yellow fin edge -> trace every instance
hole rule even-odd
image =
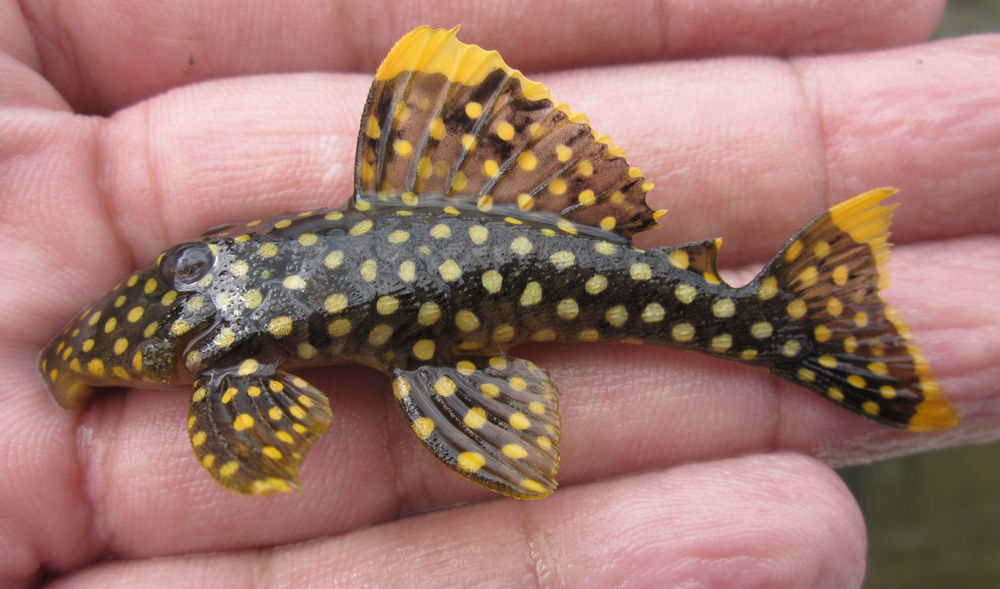
[[[543,84],[526,78],[521,72],[508,66],[496,50],[488,51],[477,45],[463,43],[457,39],[458,26],[451,29],[433,29],[425,24],[412,30],[401,38],[392,48],[377,70],[375,76],[376,81],[388,81],[400,74],[409,71],[444,75],[453,82],[471,86],[481,83],[490,72],[500,69],[519,82],[525,98],[532,101],[547,100],[553,104],[553,108],[563,113],[573,122],[588,125],[595,141],[606,146],[612,156],[625,157],[624,149],[612,142],[607,134],[595,132],[585,114],[573,111],[564,103],[556,102]]]

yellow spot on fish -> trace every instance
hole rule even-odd
[[[447,376],[443,376],[435,381],[433,387],[435,391],[439,396],[446,397],[453,395],[457,391],[457,386],[451,378]]]
[[[520,459],[526,457],[528,454],[524,447],[518,444],[505,444],[501,449],[504,454],[511,458],[516,459]]]
[[[828,355],[822,355],[817,358],[817,362],[823,367],[829,369],[837,368],[837,361],[835,357]]]
[[[182,319],[179,319],[171,325],[170,330],[171,335],[177,336],[181,336],[188,332],[191,328],[191,325],[186,321]]]
[[[668,258],[671,264],[675,267],[682,270],[687,270],[690,264],[689,254],[684,250],[680,249],[676,249],[668,252]]]
[[[116,355],[120,355],[124,353],[127,349],[129,341],[123,337],[116,340],[113,345],[113,351]]]
[[[434,324],[440,317],[440,308],[434,301],[428,301],[421,305],[418,311],[418,315],[417,320],[420,325],[427,326]]]
[[[367,219],[356,224],[349,230],[349,234],[353,236],[358,236],[362,235],[366,233],[371,229],[373,225],[373,220]]]
[[[616,327],[620,327],[625,324],[628,318],[628,313],[623,305],[617,305],[608,309],[605,313],[605,320],[610,324]]]
[[[596,274],[586,281],[585,286],[586,292],[591,295],[597,295],[604,291],[608,284],[607,278],[601,274]]]
[[[814,337],[816,341],[822,343],[828,341],[832,337],[832,333],[829,328],[824,325],[819,325],[814,328]]]
[[[461,277],[462,271],[459,265],[453,259],[447,259],[439,266],[438,270],[443,279],[447,282],[452,282]]]
[[[797,340],[787,340],[783,345],[781,352],[784,356],[791,358],[796,356],[801,350],[801,343]]]
[[[446,129],[443,121],[440,117],[436,117],[432,122],[429,128],[429,132],[432,139],[436,140],[440,140],[444,135]]]
[[[527,416],[520,412],[516,412],[510,416],[509,421],[512,427],[518,430],[523,430],[529,428],[531,425],[531,423]]]
[[[466,332],[472,331],[476,329],[480,326],[480,322],[477,316],[472,311],[465,309],[457,311],[455,318],[455,324],[461,331]]]
[[[609,256],[615,254],[617,249],[615,245],[609,242],[603,241],[599,241],[594,244],[594,248],[598,253]]]
[[[647,304],[641,315],[643,322],[648,323],[655,323],[663,320],[665,316],[665,309],[660,303],[652,302]]]
[[[428,438],[433,432],[435,428],[434,422],[430,419],[426,417],[420,417],[413,421],[411,428],[419,439],[423,440]]]
[[[393,143],[393,151],[401,157],[409,157],[413,152],[413,148],[409,141],[402,139],[396,139]]]
[[[674,296],[683,304],[689,304],[697,297],[697,291],[693,286],[685,284],[681,284],[674,288]]]
[[[731,348],[733,342],[731,334],[721,334],[712,338],[710,344],[713,351],[717,353],[721,353],[725,352]]]
[[[239,467],[239,462],[232,460],[223,465],[219,470],[219,475],[224,478],[230,477],[238,471]]]
[[[538,282],[532,281],[527,284],[520,298],[520,306],[529,306],[534,305],[540,302],[542,298],[542,287]]]
[[[88,371],[92,374],[96,376],[102,376],[104,373],[104,364],[102,360],[97,358],[89,360],[87,367]]]
[[[271,320],[268,325],[268,331],[277,338],[285,337],[291,333],[293,328],[293,322],[291,318],[287,316],[278,316]]]
[[[650,280],[651,276],[651,269],[649,265],[644,263],[633,263],[629,269],[630,276],[633,280],[640,281]]]
[[[571,267],[575,264],[575,256],[571,251],[561,250],[554,253],[550,256],[549,261],[559,270],[564,270]]]
[[[482,115],[483,110],[481,104],[475,101],[466,103],[465,108],[465,112],[468,117],[472,119],[475,119]]]
[[[878,404],[872,401],[867,401],[862,404],[862,409],[867,413],[871,415],[877,415],[879,412],[879,408]]]
[[[786,306],[786,311],[791,318],[798,319],[804,316],[807,311],[807,306],[803,298],[796,298]]]
[[[854,387],[861,389],[865,388],[866,384],[867,384],[864,378],[858,375],[854,374],[850,374],[847,378],[848,383]]]
[[[414,356],[421,360],[428,360],[433,357],[435,349],[435,341],[428,339],[421,339],[415,343],[412,349]]]
[[[496,130],[496,134],[500,139],[504,141],[508,141],[512,139],[515,134],[515,130],[513,126],[509,123],[504,120],[497,125]]]
[[[842,313],[843,309],[843,305],[839,299],[835,297],[831,297],[827,302],[826,307],[827,313],[834,317],[838,316]]]
[[[377,262],[371,258],[363,262],[360,267],[359,272],[363,280],[367,282],[372,282],[375,280],[377,272]]]
[[[844,396],[843,392],[839,389],[835,387],[830,387],[827,391],[827,396],[832,400],[839,403],[844,400]]]
[[[458,455],[456,462],[456,466],[461,470],[472,473],[476,472],[482,468],[485,463],[485,458],[479,453],[466,451]]]
[[[494,160],[488,158],[484,163],[482,168],[484,175],[485,175],[491,178],[495,178],[499,176],[500,170],[498,163]]]
[[[483,273],[481,280],[484,287],[489,293],[497,293],[501,290],[502,284],[502,275],[498,272],[494,270],[488,270]]]
[[[474,407],[469,409],[463,419],[463,423],[468,427],[475,430],[483,427],[487,421],[486,413],[484,409],[480,407]]]
[[[853,353],[857,350],[858,344],[857,339],[853,336],[848,336],[844,341],[844,348],[845,352],[849,353]]]
[[[340,250],[333,250],[324,259],[324,266],[331,270],[337,269],[342,263],[344,259],[344,252]]]
[[[307,285],[306,281],[301,277],[297,275],[290,275],[285,278],[282,283],[284,287],[290,290],[300,290],[304,289]]]
[[[451,237],[451,231],[450,226],[440,223],[432,227],[430,231],[431,236],[437,239],[445,239]]]
[[[884,376],[888,374],[888,368],[885,362],[877,361],[879,362],[875,362],[869,363],[867,367],[872,373],[880,376]]]
[[[508,324],[501,324],[494,328],[491,336],[492,340],[499,343],[505,343],[511,341],[515,334],[514,328]]]
[[[777,279],[773,276],[768,276],[762,280],[758,294],[758,298],[761,300],[768,300],[774,297],[777,293]]]
[[[564,320],[570,320],[575,319],[579,311],[579,307],[576,301],[570,298],[566,298],[561,300],[557,305],[557,315]]]
[[[391,243],[405,243],[409,239],[410,235],[409,233],[403,230],[396,230],[387,235],[387,240]]]
[[[674,340],[680,342],[685,342],[690,341],[693,337],[696,329],[689,323],[678,323],[672,327],[671,335]]]
[[[381,346],[387,343],[392,334],[393,330],[391,326],[384,324],[379,324],[372,329],[367,340],[369,344],[376,347]]]
[[[793,262],[801,253],[803,249],[803,243],[799,240],[795,240],[788,248],[785,254],[785,259],[789,262]]]
[[[455,173],[452,181],[451,188],[453,192],[460,192],[466,188],[467,182],[467,177],[463,171],[459,171]]]
[[[862,311],[860,311],[855,314],[854,322],[857,327],[862,328],[868,326],[868,314]]]
[[[489,235],[489,230],[485,227],[481,225],[473,225],[468,231],[469,237],[474,244],[479,245],[485,243]]]
[[[757,339],[765,339],[770,337],[773,332],[773,328],[770,322],[762,321],[760,322],[756,322],[751,325],[751,329],[750,331],[752,336]]]
[[[724,298],[716,301],[712,306],[713,315],[718,318],[725,318],[732,317],[735,313],[735,304],[733,300],[728,298]]]
[[[519,236],[512,241],[510,248],[514,253],[521,255],[525,255],[531,252],[533,248],[532,242],[523,236]]]
[[[517,165],[522,169],[526,171],[533,171],[537,165],[537,160],[533,153],[529,150],[519,154],[517,158]]]
[[[617,221],[613,216],[607,216],[599,221],[599,227],[605,231],[609,231],[613,230],[616,225]]]
[[[398,276],[403,280],[407,282],[413,282],[416,278],[416,267],[414,262],[410,261],[405,261],[399,266]]]
[[[833,269],[832,276],[833,282],[838,285],[843,285],[847,282],[849,275],[848,268],[844,265],[839,265]]]
[[[396,312],[399,307],[399,301],[396,297],[385,295],[379,298],[376,302],[376,310],[379,315],[390,315]]]
[[[259,246],[258,251],[259,255],[264,258],[268,258],[272,257],[276,255],[278,251],[278,246],[273,243],[265,243]]]
[[[549,192],[555,195],[561,195],[565,193],[567,189],[567,185],[565,181],[561,178],[557,178],[550,182],[547,188]]]
[[[324,309],[331,314],[338,313],[346,308],[348,303],[346,296],[342,294],[338,293],[327,297],[324,302]]]
[[[251,358],[243,361],[240,365],[238,369],[238,376],[248,376],[256,373],[259,368],[259,364],[257,360]]]
[[[111,317],[106,321],[103,329],[104,333],[110,333],[116,328],[117,324],[117,318]]]

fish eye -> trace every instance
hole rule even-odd
[[[181,288],[195,284],[211,270],[214,262],[214,255],[206,243],[196,242],[181,245],[174,248],[165,255],[161,263],[161,271],[166,279],[173,282],[175,286]]]

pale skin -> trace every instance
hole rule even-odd
[[[634,583],[766,586],[858,586],[864,574],[865,530],[857,505],[831,466],[1000,438],[1000,167],[999,35],[921,44],[935,26],[943,2],[915,2],[907,12],[882,2],[733,2],[731,8],[676,1],[624,11],[595,1],[573,11],[519,0],[473,13],[441,1],[412,1],[392,19],[381,4],[316,0],[259,12],[227,10],[221,1],[173,8],[163,3],[4,3],[0,10],[0,220],[0,375],[0,457],[0,586],[31,586],[43,578],[59,586],[374,583],[561,585]],[[301,372],[330,397],[335,420],[304,461],[301,493],[252,499],[219,488],[194,460],[184,426],[189,389],[111,391],[77,413],[53,404],[35,370],[38,352],[74,314],[160,251],[209,227],[289,210],[341,205],[348,199],[358,120],[373,70],[397,37],[421,23],[448,27],[462,22],[461,40],[492,48],[610,135],[656,185],[650,205],[670,209],[662,229],[637,238],[644,248],[724,235],[720,261],[730,282],[745,281],[797,228],[829,205],[878,185],[901,187],[893,230],[892,287],[885,295],[906,321],[963,421],[951,432],[915,435],[870,423],[776,377],[735,364],[671,350],[603,345],[537,345],[517,351],[550,371],[562,394],[563,441],[559,491],[531,504],[498,497],[456,477],[419,446],[395,407],[387,378],[366,368],[347,366]]]

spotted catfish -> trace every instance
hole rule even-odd
[[[684,348],[765,368],[852,411],[891,426],[924,432],[954,425],[956,417],[900,320],[877,294],[886,284],[887,234],[891,208],[878,204],[894,191],[878,188],[835,206],[801,229],[751,283],[736,288],[721,281],[716,268],[717,239],[646,251],[633,247],[630,236],[658,224],[644,197],[653,185],[624,160],[622,149],[591,129],[586,118],[552,99],[547,89],[507,66],[496,53],[458,42],[454,32],[420,27],[400,39],[378,70],[363,114],[357,148],[354,196],[345,211],[309,211],[230,227],[168,250],[78,316],[42,353],[40,371],[59,404],[79,407],[101,386],[194,382],[187,427],[197,459],[221,485],[245,494],[296,489],[299,467],[309,446],[332,422],[328,399],[289,368],[356,361],[389,373],[396,400],[418,441],[455,472],[486,487],[525,500],[552,493],[559,459],[559,392],[543,368],[507,354],[512,345],[529,341],[626,341]]]

